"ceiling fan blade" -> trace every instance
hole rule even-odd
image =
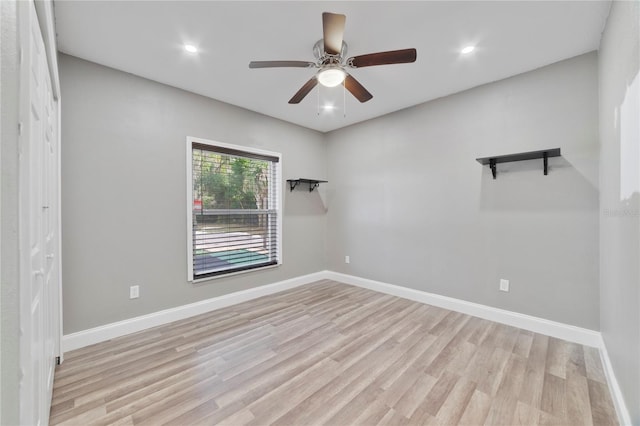
[[[286,67],[309,68],[317,66],[314,62],[302,61],[251,61],[249,64],[249,68],[265,68]]]
[[[344,83],[347,90],[357,99],[362,103],[366,102],[371,99],[372,99],[373,95],[366,90],[355,78],[348,74],[347,73]]]
[[[288,104],[297,104],[301,102],[306,96],[317,84],[317,80],[314,75],[310,80],[305,83],[293,97],[289,100]]]
[[[352,57],[347,60],[347,64],[357,68],[380,65],[416,62],[417,52],[415,48],[410,49],[406,49],[368,54]]]
[[[341,54],[346,17],[347,16],[340,14],[335,14],[327,12],[322,13],[323,23],[323,31],[324,49],[327,54],[336,55]]]

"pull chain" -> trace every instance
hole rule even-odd
[[[343,118],[346,118],[346,77],[344,81],[343,79]]]

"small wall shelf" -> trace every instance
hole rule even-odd
[[[505,155],[479,158],[475,159],[482,165],[487,165],[491,168],[493,179],[496,179],[497,173],[496,164],[501,163],[520,161],[536,159],[543,159],[543,167],[544,175],[548,175],[548,163],[547,159],[551,157],[557,157],[561,155],[561,148],[554,148],[545,150],[526,152]]]
[[[325,183],[329,181],[323,180],[319,180],[304,178],[299,178],[297,179],[287,179],[288,184],[289,182],[290,191],[292,191],[301,183],[309,184],[309,192],[311,192],[316,188],[318,187],[320,183]]]

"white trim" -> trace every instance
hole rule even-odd
[[[277,268],[281,266],[281,262],[273,265],[262,266],[258,268],[243,270],[235,271],[219,275],[201,278],[191,280],[191,282],[194,286],[200,284],[208,282],[213,280],[232,277],[236,275],[248,274],[249,273],[254,273],[271,269]]]
[[[60,95],[57,100],[57,127],[56,131],[57,143],[57,201],[57,222],[56,224],[57,228],[56,233],[57,242],[56,253],[57,263],[58,303],[57,309],[58,313],[58,331],[57,340],[55,343],[59,363],[62,363],[64,359],[64,352],[62,348],[63,326],[63,319],[62,262],[62,197],[61,160],[61,146],[62,142],[61,133],[61,113],[62,109],[61,104],[62,100]]]
[[[284,252],[283,247],[284,242],[282,233],[283,231],[283,219],[285,208],[284,210],[283,197],[283,182],[282,178],[283,166],[283,159],[282,154],[278,154],[279,161],[274,165],[276,168],[276,180],[275,185],[276,191],[277,227],[277,245],[276,250],[278,263],[276,265],[282,265]]]
[[[413,289],[331,271],[322,271],[275,283],[240,291],[205,300],[109,324],[63,336],[62,346],[64,352],[178,320],[246,301],[324,279],[329,279],[340,282],[455,311],[585,345],[600,348],[604,347],[600,332],[519,313]]]
[[[622,425],[631,425],[630,416],[600,332],[532,316],[400,286],[326,270],[310,274],[193,303],[78,332],[63,336],[62,341],[63,352],[81,348],[93,344],[208,312],[325,279],[332,280],[439,307],[554,337],[599,349],[606,377],[619,420]]]
[[[324,278],[419,302],[455,311],[535,332],[584,345],[598,348],[611,395],[621,425],[632,425],[631,418],[620,387],[615,375],[604,341],[600,332],[506,310],[408,288],[359,277],[331,271],[324,271]]]
[[[248,146],[232,144],[195,137],[187,136],[187,144],[196,143],[235,150],[240,151],[271,157],[277,157],[281,162],[282,158],[281,153],[270,151]]]
[[[632,425],[631,418],[628,410],[620,387],[615,375],[612,364],[607,351],[605,343],[601,335],[599,344],[600,354],[605,374],[614,405],[618,416],[618,419],[621,425]]]
[[[189,304],[164,310],[70,334],[63,336],[62,347],[64,352],[69,351],[164,324],[183,319],[240,303],[321,280],[325,278],[326,272],[318,272],[258,287],[240,291]]]
[[[324,279],[328,279],[419,302],[455,311],[527,330],[589,346],[600,348],[604,347],[600,332],[552,321],[545,319],[417,290],[326,270],[274,283],[220,296],[190,304],[168,309],[74,333],[63,336],[62,343],[63,352],[72,350],[142,330],[215,310]]]
[[[53,0],[40,0],[33,3],[35,7],[43,38],[52,85],[52,91],[55,100],[59,99],[60,95],[60,87],[57,54],[57,48],[55,28],[55,20],[53,6]]]
[[[193,158],[192,149],[192,138],[187,136],[186,141],[186,181],[187,197],[186,201],[187,205],[186,209],[187,229],[186,227],[187,239],[187,281],[192,283],[193,279],[193,172],[192,168],[193,166],[192,162]]]
[[[328,271],[326,278],[391,295],[435,306],[478,317],[565,340],[593,347],[600,347],[601,341],[600,333],[596,331],[519,313],[422,291],[336,272]]]
[[[282,265],[283,261],[282,256],[282,246],[283,242],[282,235],[283,220],[282,187],[282,154],[277,152],[269,151],[256,148],[219,142],[190,136],[186,136],[186,178],[187,208],[186,212],[187,222],[187,282],[196,283],[264,269]],[[275,169],[275,178],[276,182],[273,183],[276,193],[276,204],[275,209],[269,208],[273,210],[277,211],[277,232],[276,251],[277,263],[274,265],[268,265],[264,267],[246,270],[237,271],[198,279],[194,279],[193,270],[193,237],[192,233],[193,225],[193,186],[192,181],[193,177],[192,150],[193,143],[197,143],[210,146],[231,149],[248,153],[278,158],[278,162],[273,162]]]

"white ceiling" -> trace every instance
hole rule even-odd
[[[58,48],[62,52],[193,92],[316,130],[326,132],[486,83],[501,79],[597,49],[610,5],[610,1],[505,1],[437,2],[357,1],[353,2],[197,1],[80,1],[54,0]],[[299,105],[288,105],[288,100],[314,73],[313,69],[296,68],[248,69],[250,60],[314,60],[312,47],[322,36],[321,14],[325,11],[347,14],[345,38],[349,49],[346,56],[415,47],[418,53],[416,63],[379,66],[349,71],[375,96],[363,105],[346,93],[346,118],[343,113],[343,88],[313,90]],[[318,100],[336,104],[337,110],[318,112]],[[469,43],[478,46],[472,55],[462,56],[458,51]],[[199,46],[199,55],[189,54],[182,49],[185,42]]]

